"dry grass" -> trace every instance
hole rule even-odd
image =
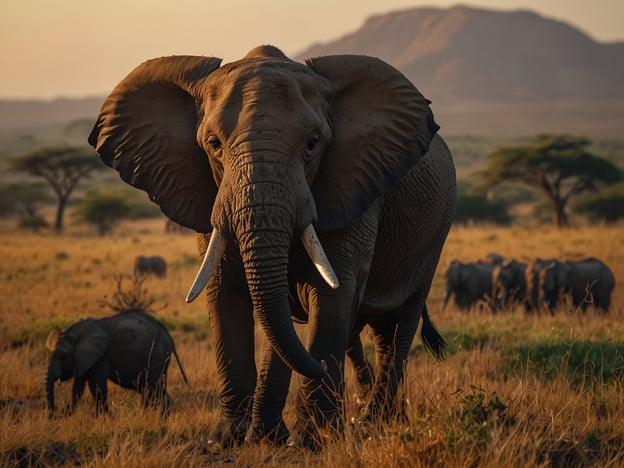
[[[98,238],[77,230],[58,236],[0,232],[0,347],[0,465],[175,466],[201,466],[233,462],[237,466],[614,466],[624,466],[624,287],[624,226],[529,230],[521,228],[454,228],[447,241],[429,300],[430,315],[449,342],[452,353],[440,364],[424,352],[418,337],[408,367],[409,425],[387,424],[363,438],[348,424],[343,437],[331,438],[320,454],[261,445],[224,451],[212,450],[206,440],[216,420],[216,376],[206,316],[201,300],[188,305],[183,301],[198,264],[193,234],[165,235],[160,222],[124,225],[113,238]],[[175,364],[169,371],[169,391],[175,400],[171,416],[164,420],[156,412],[141,410],[135,394],[110,384],[111,415],[94,418],[92,398],[86,393],[74,416],[48,421],[42,380],[45,370],[45,337],[53,326],[69,324],[84,316],[100,317],[112,313],[99,302],[113,294],[120,274],[130,274],[136,254],[161,254],[169,263],[167,279],[148,278],[144,285],[155,300],[156,316],[169,325],[194,391],[187,389]],[[609,316],[560,310],[554,317],[525,316],[520,309],[495,316],[477,311],[467,314],[441,309],[444,286],[442,271],[449,259],[474,260],[492,251],[526,261],[536,256],[579,257],[592,255],[602,259],[614,269],[617,284]],[[549,343],[562,343],[567,349],[554,370],[518,354],[524,345],[535,345],[531,352],[537,352]],[[578,359],[577,345],[593,343],[600,348],[599,359],[585,353]],[[352,417],[355,413],[349,368],[346,406]],[[61,384],[57,396],[61,403],[69,401],[70,383]],[[293,424],[292,394],[285,413],[287,423]]]

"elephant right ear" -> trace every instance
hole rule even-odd
[[[74,350],[74,367],[77,376],[82,376],[98,361],[102,358],[108,347],[108,333],[92,319],[85,319],[81,324]]]
[[[147,192],[151,200],[156,203],[167,216],[179,224],[203,233],[211,231],[210,219],[217,188],[207,156],[197,143],[198,112],[194,95],[199,83],[221,65],[221,60],[216,58],[193,56],[170,56],[150,60],[140,65],[118,84],[105,101],[88,140],[106,164],[117,170],[124,181]]]

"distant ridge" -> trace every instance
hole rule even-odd
[[[545,99],[612,98],[624,98],[624,42],[604,44],[595,41],[585,34],[567,23],[546,18],[529,11],[498,11],[458,6],[447,9],[417,8],[370,17],[361,28],[334,41],[314,45],[298,54],[297,59],[321,55],[352,53],[377,56],[397,67],[436,103],[457,105],[476,102],[527,101],[540,101]]]
[[[82,118],[92,118],[94,123],[105,96],[99,97],[71,98],[60,98],[49,100],[38,99],[28,100],[0,100],[0,129],[13,129],[39,127],[62,124],[66,124],[74,120]]]

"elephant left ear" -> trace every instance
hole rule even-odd
[[[333,83],[334,95],[330,119],[333,129],[333,140],[322,160],[312,187],[318,213],[317,228],[321,230],[334,230],[345,226],[363,213],[384,193],[403,176],[428,150],[430,143],[439,127],[435,122],[427,100],[423,96],[405,76],[393,67],[377,58],[354,55],[340,55],[310,59],[306,62],[309,67]]]
[[[95,364],[104,356],[108,346],[108,333],[92,319],[85,319],[78,335],[74,350],[74,362],[76,375],[82,376]]]

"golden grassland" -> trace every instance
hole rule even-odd
[[[201,466],[231,463],[237,466],[624,466],[624,225],[555,229],[453,227],[444,249],[429,299],[429,314],[449,343],[448,359],[438,363],[424,351],[417,336],[407,369],[408,424],[391,423],[362,436],[348,423],[341,437],[328,437],[326,447],[317,453],[264,445],[218,450],[206,443],[216,420],[216,376],[208,322],[201,299],[189,305],[183,301],[199,263],[194,234],[165,234],[162,221],[123,224],[112,237],[98,237],[74,227],[63,235],[19,233],[0,229],[0,466]],[[109,384],[110,414],[96,418],[88,391],[73,416],[48,420],[43,381],[46,365],[45,336],[56,325],[65,326],[85,316],[100,317],[113,313],[101,302],[115,292],[120,275],[131,275],[135,255],[161,254],[170,265],[166,279],[149,278],[142,284],[154,300],[155,316],[167,323],[193,389],[186,387],[174,362],[169,371],[169,392],[175,401],[170,416],[164,419],[155,410],[141,410],[137,394]],[[450,308],[442,310],[444,265],[452,259],[475,260],[493,252],[526,261],[536,257],[578,258],[595,255],[612,267],[617,282],[609,315],[561,309],[553,316],[525,315],[521,309],[495,314],[477,310],[465,314]],[[346,367],[347,389],[345,404],[349,418],[357,413],[350,368]],[[71,383],[56,387],[59,406],[69,401]],[[292,391],[284,414],[288,425],[294,420]]]

